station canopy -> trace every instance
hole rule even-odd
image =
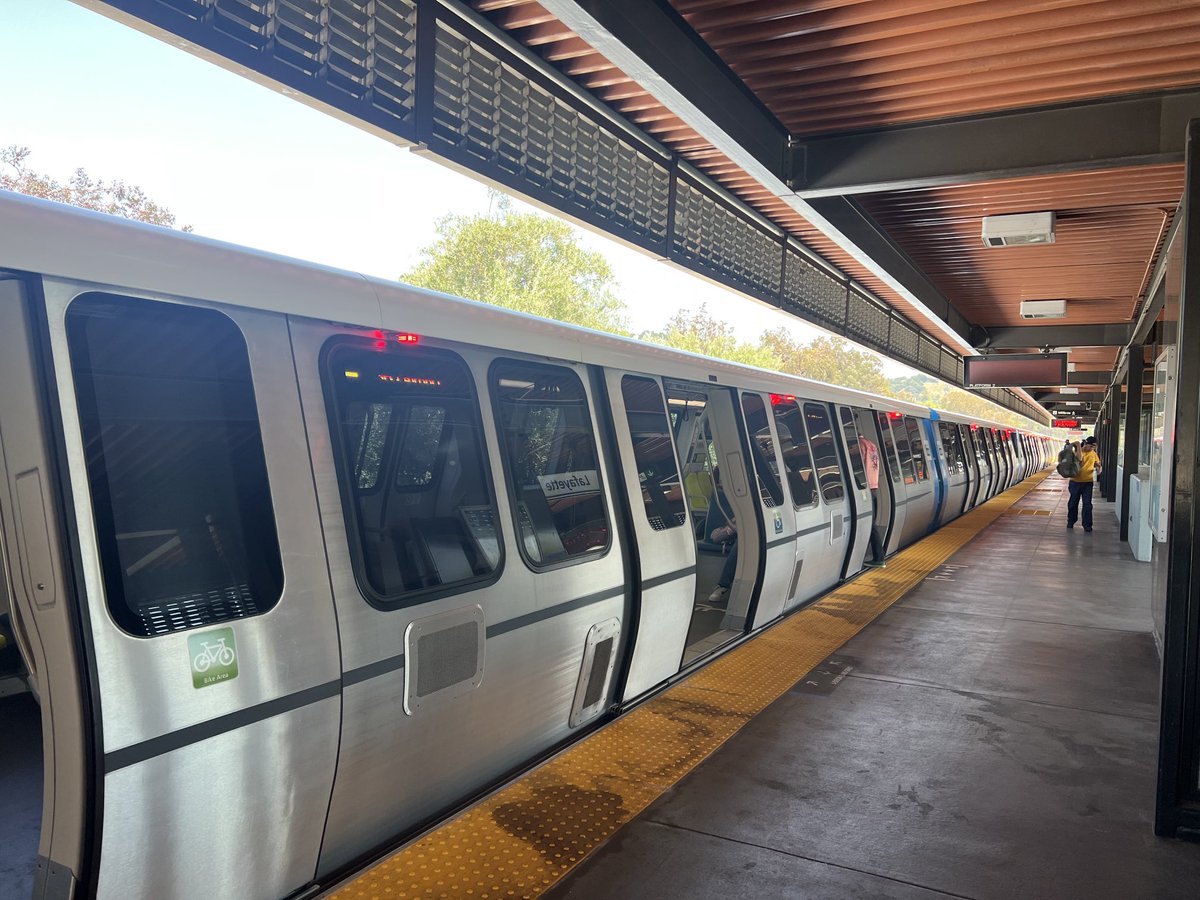
[[[1200,3],[1174,0],[819,0],[143,0],[77,1],[474,175],[497,183],[593,228],[960,386],[964,354],[1067,352],[1066,383],[977,389],[991,399],[1047,425],[1052,411],[1071,412],[1090,425],[1106,389],[1120,377],[1125,347],[1144,341],[1159,313],[1165,281],[1161,263],[1184,186],[1183,150],[1187,121],[1200,115]]]

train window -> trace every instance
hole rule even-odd
[[[859,436],[853,413],[846,407],[839,407],[839,413],[846,442],[849,452],[849,457],[856,486],[861,490],[867,487],[865,471],[859,445]]]
[[[815,507],[818,503],[815,474],[806,431],[800,410],[794,398],[777,395],[772,395],[772,406],[793,504],[798,509]]]
[[[804,407],[805,418],[817,469],[819,483],[822,496],[828,504],[844,498],[845,491],[839,459],[834,442],[835,438],[827,410],[822,404],[806,403]]]
[[[588,403],[582,382],[573,370],[563,367],[499,359],[491,368],[490,377],[522,551],[531,567],[545,567],[600,554],[610,546],[610,531]]]
[[[914,417],[906,416],[904,422],[909,438],[912,461],[916,481],[923,482],[927,480],[928,474],[926,458],[919,423]]]
[[[902,418],[897,413],[894,419],[889,415],[889,423],[894,437],[905,484],[914,484],[913,464],[908,436]]]
[[[282,591],[283,573],[246,343],[234,321],[214,310],[95,293],[79,297],[67,308],[66,327],[108,609],[119,627],[136,636],[148,637],[260,614],[276,606]]]
[[[656,530],[664,530],[686,524],[687,515],[683,499],[681,481],[674,453],[672,430],[666,414],[662,392],[654,379],[627,375],[622,378],[621,387],[645,511],[650,525]]]
[[[898,484],[901,480],[901,472],[897,460],[897,452],[889,420],[888,413],[880,412],[876,415],[883,443],[883,455],[886,459],[892,482]]]
[[[338,338],[326,356],[325,377],[352,562],[361,591],[373,603],[386,606],[419,602],[494,580],[502,560],[495,502],[472,377],[464,362],[455,354],[436,349],[402,348],[382,352],[371,342]]]
[[[760,395],[747,393],[742,395],[742,406],[750,438],[751,453],[758,479],[759,492],[763,503],[766,507],[777,507],[783,503],[783,491],[778,469],[777,459],[765,405]]]

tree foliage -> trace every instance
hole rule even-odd
[[[730,324],[714,317],[708,311],[706,305],[702,305],[696,312],[681,310],[671,317],[662,330],[642,332],[640,339],[674,348],[730,361],[772,369],[778,369],[780,361],[773,351],[761,343],[755,344],[738,341]]]
[[[781,371],[811,379],[879,394],[888,394],[889,385],[879,357],[871,353],[855,349],[847,340],[834,336],[819,337],[806,344],[799,343],[782,327],[764,332],[761,343],[777,357]]]
[[[141,188],[119,179],[107,182],[90,176],[83,168],[78,168],[66,182],[61,182],[45,174],[34,171],[27,165],[31,153],[30,148],[15,146],[0,149],[0,189],[76,206],[151,224],[171,228],[176,227],[176,216],[168,209],[149,198]],[[181,230],[191,232],[192,226],[183,226]]]
[[[609,265],[601,254],[580,247],[569,223],[535,214],[513,212],[506,202],[499,203],[496,213],[446,216],[437,222],[437,239],[423,250],[419,264],[401,278],[412,284],[564,322],[621,334],[626,333],[625,306],[616,293],[617,284]]]

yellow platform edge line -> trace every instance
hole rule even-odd
[[[1044,480],[1048,473],[1038,473],[892,557],[886,569],[870,570],[799,612],[788,616],[668,689],[495,792],[325,895],[339,900],[404,900],[408,898],[537,898],[722,745],[755,716],[929,575]]]

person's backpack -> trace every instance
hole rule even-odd
[[[1061,477],[1068,479],[1077,476],[1080,471],[1080,463],[1072,448],[1068,444],[1058,455],[1056,470]]]

